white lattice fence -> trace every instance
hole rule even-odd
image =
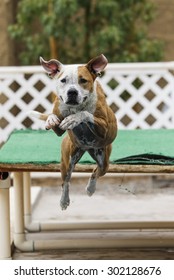
[[[41,112],[50,112],[52,107],[52,92],[54,92],[55,88],[54,84],[47,75],[46,75],[41,67],[16,67],[12,68],[10,67],[8,68],[0,68],[0,82],[1,100],[0,123],[2,131],[0,137],[1,141],[5,141],[9,135],[14,129],[18,129],[28,127],[35,128],[33,129],[43,128],[43,123],[37,119],[34,121],[26,115],[29,110],[37,110]]]
[[[174,77],[171,71],[174,66],[174,62],[168,63],[150,63],[128,64],[123,64],[111,65],[102,79],[106,91],[108,95],[108,102],[116,114],[121,129],[126,127],[130,129],[141,128],[145,129],[150,127],[155,128],[170,128],[174,127]]]
[[[145,63],[123,64],[109,64],[105,73],[100,80],[107,93],[107,101],[116,114],[120,128],[128,128],[132,129],[139,128],[174,128],[174,78],[172,71],[174,68],[174,62],[167,63]],[[43,112],[51,112],[52,106],[52,94],[55,90],[55,83],[46,75],[41,67],[37,66],[35,67],[1,67],[0,70],[0,123],[1,130],[0,135],[0,142],[5,141],[11,132],[15,129],[30,127],[35,129],[44,128],[44,124],[38,120],[33,120],[28,117],[26,113],[30,110],[37,110]]]

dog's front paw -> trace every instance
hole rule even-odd
[[[79,124],[79,119],[75,116],[77,115],[71,115],[67,117],[61,122],[61,123],[59,127],[63,130],[67,130],[69,129],[71,130]]]
[[[60,121],[58,117],[54,114],[50,114],[47,119],[46,121],[45,128],[48,130],[60,124]]]
[[[59,126],[62,130],[69,130],[67,129],[71,130],[77,126],[81,123],[83,122],[87,122],[89,121],[93,122],[93,118],[92,114],[86,111],[82,111],[84,112],[78,112],[75,114],[70,115],[63,120]]]

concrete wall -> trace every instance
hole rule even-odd
[[[174,60],[174,0],[152,0],[150,1],[154,2],[157,8],[156,15],[156,17],[154,21],[149,27],[149,33],[150,37],[159,39],[164,41],[165,43],[165,49],[164,60],[168,61],[173,60]]]
[[[1,0],[0,7],[0,66],[5,66],[12,65],[16,64],[15,55],[15,46],[13,42],[10,38],[7,31],[9,24],[12,24],[14,20],[15,8],[15,0]]]

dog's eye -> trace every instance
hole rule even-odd
[[[60,81],[63,83],[66,83],[66,78],[64,78]]]
[[[83,84],[87,83],[87,80],[83,78],[81,78],[80,77],[79,82]]]

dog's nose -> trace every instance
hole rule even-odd
[[[77,100],[78,92],[76,89],[71,89],[67,92],[67,96],[68,98],[66,103],[69,104],[74,105],[78,104]]]
[[[78,94],[78,91],[75,89],[70,89],[67,93],[68,97],[71,98],[76,98]]]

